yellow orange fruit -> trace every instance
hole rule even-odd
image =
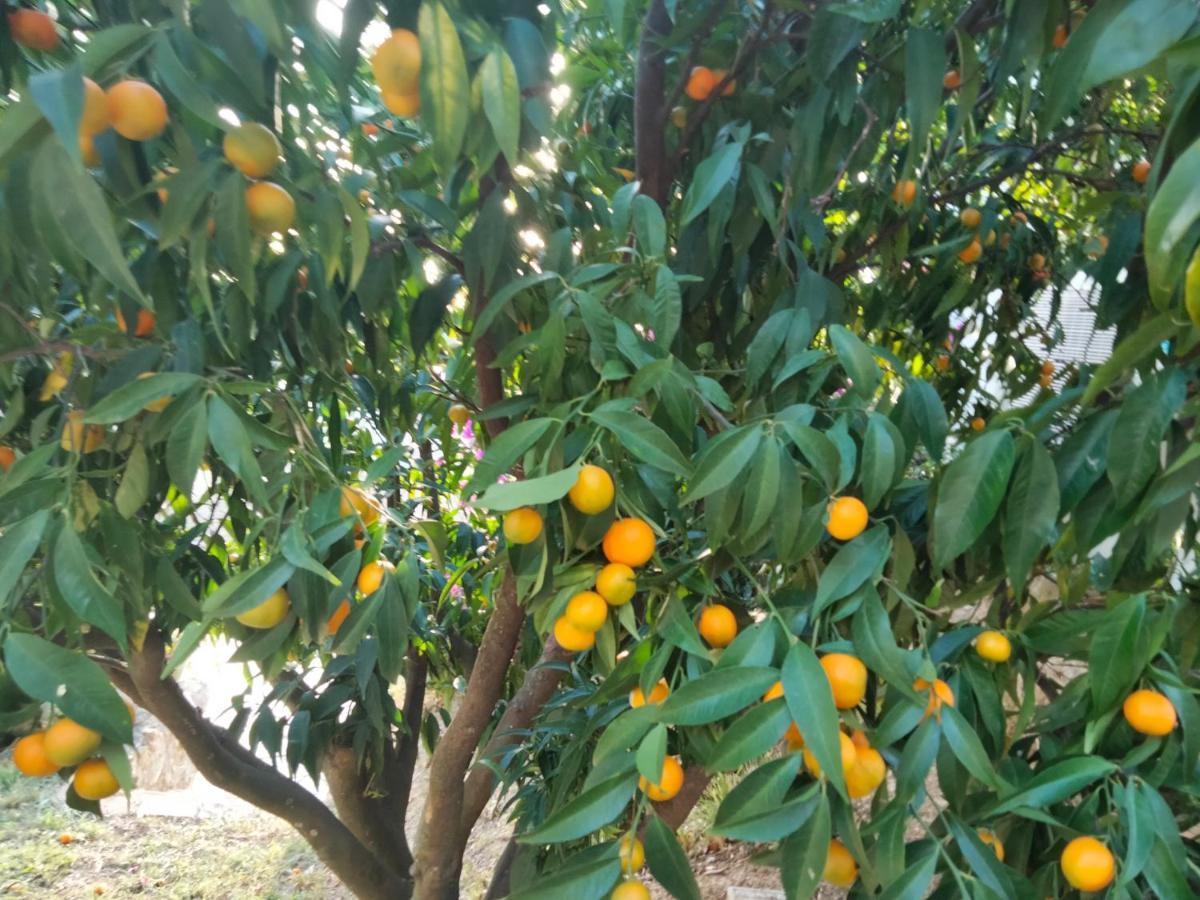
[[[789,725],[785,735],[785,740],[788,746],[789,750],[793,752],[802,751],[805,746],[805,742],[802,734],[799,729],[797,724],[793,721]]]
[[[654,532],[645,521],[635,518],[626,518],[614,521],[605,534],[602,546],[605,557],[611,562],[624,564],[632,568],[640,567],[650,560],[653,555],[655,544]]]
[[[1045,376],[1050,376],[1054,374],[1055,366],[1053,362],[1049,360],[1041,362],[1040,373]]]
[[[402,118],[411,118],[416,116],[421,108],[421,97],[419,91],[405,92],[390,92],[386,91],[382,94],[384,105],[391,113]]]
[[[974,644],[976,652],[982,659],[992,662],[1003,663],[1011,657],[1012,647],[1009,637],[998,631],[990,630],[980,633],[976,638]]]
[[[282,159],[282,147],[276,135],[264,125],[254,122],[245,122],[225,134],[223,141],[223,151],[226,158],[233,166],[247,176],[253,178],[263,178],[274,170]]]
[[[555,622],[553,628],[554,637],[558,644],[568,651],[575,652],[587,651],[595,644],[595,632],[582,630],[571,624],[564,616],[560,616]]]
[[[134,328],[134,336],[139,338],[146,337],[153,333],[156,326],[156,315],[150,310],[143,308],[138,308]],[[118,329],[123,333],[128,333],[128,326],[121,309],[117,307],[115,314],[115,318]]]
[[[465,404],[457,403],[450,406],[448,413],[448,418],[457,426],[462,427],[470,418],[470,410]]]
[[[820,663],[829,681],[836,707],[843,710],[854,708],[861,703],[866,693],[868,671],[865,665],[857,657],[842,653],[830,653],[821,657]]]
[[[837,887],[848,888],[856,881],[858,873],[857,865],[853,857],[845,846],[838,839],[833,839],[830,843],[822,876],[823,880]]]
[[[351,605],[349,599],[344,599],[330,616],[326,623],[326,629],[328,634],[335,635],[348,617],[351,611]]]
[[[722,69],[715,69],[713,72],[713,91],[727,76],[729,71]],[[730,79],[724,86],[721,91],[721,96],[730,96],[734,94],[736,90],[737,83],[736,79]]]
[[[584,631],[595,632],[603,626],[607,618],[608,606],[600,595],[591,591],[584,591],[574,595],[568,602],[564,615],[568,622],[576,628]]]
[[[631,708],[638,708],[647,704],[654,705],[661,703],[666,700],[670,692],[669,687],[665,679],[660,679],[651,690],[648,699],[639,686],[630,691],[629,700]]]
[[[643,882],[633,879],[629,879],[618,884],[610,896],[610,900],[650,900],[652,894]]]
[[[532,543],[541,535],[543,528],[543,521],[541,515],[534,509],[530,507],[521,507],[507,512],[503,519],[502,528],[505,538],[509,543],[520,545]]]
[[[935,369],[939,372],[943,373],[949,370],[951,365],[951,361],[949,355],[945,353],[939,353],[934,360]]]
[[[90,136],[83,134],[79,134],[79,141],[80,155],[86,167],[93,168],[100,166],[102,162],[101,156],[95,145],[94,139]]]
[[[622,871],[628,874],[635,873],[641,869],[645,861],[644,845],[634,834],[627,834],[620,839],[618,848]]]
[[[296,207],[294,199],[286,189],[272,182],[257,182],[247,188],[244,196],[252,230],[260,234],[269,234],[287,231],[295,221]]]
[[[762,695],[762,701],[767,702],[771,700],[784,697],[784,689],[781,681],[777,681]]]
[[[279,624],[287,615],[290,609],[290,600],[286,589],[280,588],[274,592],[258,605],[235,616],[236,620],[242,624],[255,629],[270,629]]]
[[[632,568],[622,563],[609,563],[602,568],[597,575],[596,582],[596,592],[600,594],[609,605],[620,606],[629,602],[636,593],[637,587],[636,574]]]
[[[364,122],[361,126],[361,131],[364,136],[370,138],[378,135],[380,130],[377,124],[370,122]]]
[[[1171,701],[1163,694],[1153,690],[1141,689],[1130,694],[1123,703],[1123,713],[1126,720],[1133,729],[1140,733],[1153,736],[1165,736],[1175,728],[1177,721],[1177,713]]]
[[[992,848],[998,860],[1003,862],[1005,855],[1005,850],[1002,842],[994,832],[986,829],[978,829],[977,835],[981,841]]]
[[[983,250],[981,243],[977,240],[973,240],[958,253],[959,260],[965,264],[971,264],[977,261],[982,254]]]
[[[886,779],[887,766],[882,756],[876,749],[869,747],[856,748],[857,752],[855,763],[845,771],[845,779],[849,795],[853,800],[871,795]]]
[[[958,70],[948,70],[943,77],[943,87],[947,90],[957,90],[962,85],[962,76]]]
[[[369,596],[379,589],[386,575],[395,571],[395,566],[389,560],[378,559],[363,566],[356,579],[356,585],[359,591],[365,596]]]
[[[984,419],[980,417],[973,417],[970,423],[971,429],[977,432],[985,429],[986,423]]]
[[[708,98],[718,81],[713,71],[706,66],[695,66],[690,73],[685,88],[686,96],[695,101],[702,101]]]
[[[351,486],[344,486],[341,490],[341,495],[339,505],[339,515],[344,518],[356,514],[366,526],[372,525],[380,518],[382,511],[380,503],[367,491],[362,488]]]
[[[851,738],[843,732],[839,732],[839,749],[843,773],[849,772],[856,764],[858,757],[858,749],[854,744]],[[814,777],[820,777],[821,768],[816,758],[806,747],[802,752],[805,766]]]
[[[83,77],[84,102],[80,124],[80,134],[89,138],[99,134],[107,129],[110,124],[110,116],[107,97],[103,89],[92,79]]]
[[[161,94],[149,84],[136,80],[124,80],[110,87],[106,92],[109,120],[112,127],[121,136],[133,141],[143,141],[155,138],[165,130],[168,120],[167,106]]]
[[[711,604],[702,610],[698,623],[698,630],[700,634],[709,645],[715,648],[722,648],[728,646],[734,639],[739,631],[736,618],[729,608],[721,604]]]
[[[678,794],[683,784],[684,778],[683,768],[677,756],[668,756],[664,758],[660,780],[656,783],[650,783],[643,775],[639,780],[639,787],[653,802],[661,802],[669,800]]]
[[[607,509],[613,502],[615,490],[612,478],[606,470],[598,466],[589,464],[581,467],[576,482],[568,492],[568,500],[578,511],[586,515],[594,515]]]
[[[369,61],[376,83],[385,94],[412,94],[418,91],[421,65],[421,49],[418,35],[407,29],[396,29],[376,50]]]
[[[971,230],[975,230],[980,226],[982,219],[981,211],[973,207],[969,207],[962,210],[960,214],[960,220],[963,226]]]
[[[21,738],[13,745],[12,756],[13,764],[21,774],[30,777],[45,777],[56,773],[61,766],[51,760],[46,756],[44,740],[45,732],[37,732]]]
[[[905,179],[898,182],[894,187],[892,194],[892,201],[903,207],[911,206],[915,200],[917,193],[917,186],[915,181],[909,179]]]
[[[827,532],[836,540],[849,541],[861,534],[868,524],[868,510],[862,501],[854,497],[837,497],[828,504]]]
[[[37,10],[21,8],[8,12],[8,23],[11,36],[16,43],[29,49],[47,51],[55,49],[58,45],[59,39],[54,20],[47,14]]]
[[[1062,24],[1057,25],[1053,35],[1052,42],[1054,49],[1060,49],[1065,46],[1069,37],[1069,33],[1067,27]]]
[[[73,783],[76,794],[83,799],[97,801],[115,795],[120,789],[119,782],[106,762],[101,759],[89,759],[79,765],[74,774]]]
[[[1060,861],[1062,871],[1068,883],[1078,890],[1085,892],[1094,892],[1102,890],[1112,882],[1115,874],[1115,862],[1112,852],[1101,842],[1092,836],[1081,836],[1070,841],[1064,849]]]
[[[1139,184],[1145,184],[1149,177],[1151,170],[1151,163],[1145,160],[1140,160],[1132,166],[1131,175],[1134,181]]]
[[[68,718],[61,718],[49,727],[43,734],[43,750],[46,758],[49,762],[59,766],[70,766],[77,765],[95,752],[102,742],[101,734]]]
[[[6,445],[0,445],[0,470],[6,472],[10,470],[16,460],[16,455],[14,450],[10,447]]]
[[[102,425],[85,425],[83,421],[85,410],[77,409],[69,411],[59,445],[65,450],[82,454],[89,454],[96,451],[103,445],[105,438],[105,431]]]
[[[952,689],[946,681],[936,678],[932,684],[923,678],[918,678],[914,681],[913,688],[917,691],[929,691],[929,698],[925,712],[925,717],[936,715],[940,720],[940,713],[942,705],[955,706],[955,697]]]

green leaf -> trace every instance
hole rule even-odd
[[[166,249],[175,245],[190,233],[200,210],[212,198],[212,187],[221,169],[222,159],[207,159],[197,165],[189,166],[166,180],[168,194],[159,223],[159,248]]]
[[[889,691],[895,690],[907,697],[914,703],[925,703],[911,687],[912,678],[905,664],[904,654],[896,643],[892,625],[876,590],[867,590],[862,604],[853,619],[852,632],[854,647],[868,668],[889,684]]]
[[[1144,596],[1139,595],[1125,599],[1113,608],[1105,612],[1103,620],[1093,631],[1089,649],[1089,679],[1094,715],[1101,715],[1114,708],[1132,688],[1141,673],[1138,650],[1139,638],[1144,629],[1146,604]]]
[[[874,509],[890,489],[895,479],[897,451],[887,419],[878,413],[870,412],[864,438],[861,472],[864,502],[869,509]]]
[[[434,159],[439,171],[448,174],[458,163],[459,152],[467,129],[470,102],[468,74],[461,44],[453,18],[439,0],[426,0],[420,7],[418,26],[422,54],[421,67],[422,116],[433,138]]]
[[[942,730],[938,721],[932,717],[926,717],[906,741],[896,771],[896,782],[895,795],[898,800],[906,805],[912,801],[924,787],[929,773],[934,763],[940,745]]]
[[[937,849],[930,849],[917,860],[908,862],[902,876],[883,890],[879,900],[921,900],[928,895],[928,889],[936,872],[939,855]]]
[[[911,163],[915,163],[924,155],[926,142],[931,127],[941,106],[943,91],[942,79],[946,70],[945,46],[943,32],[924,28],[910,28],[906,36],[905,69],[905,98],[911,136]]]
[[[770,368],[783,346],[792,321],[796,314],[792,309],[784,309],[771,314],[761,325],[746,348],[746,383],[752,387],[756,386]]]
[[[1148,280],[1153,300],[1159,309],[1165,309],[1178,287],[1182,286],[1184,271],[1193,248],[1188,238],[1193,226],[1200,218],[1200,138],[1172,162],[1170,170],[1155,193],[1147,213],[1144,235],[1144,249]],[[1168,323],[1160,319],[1156,320],[1158,329],[1166,330]],[[1133,339],[1128,337],[1122,344]]]
[[[479,76],[482,80],[482,92],[484,111],[490,123],[498,145],[510,165],[515,165],[518,158],[521,123],[521,96],[516,71],[512,61],[502,46],[495,46],[480,65]]]
[[[861,535],[840,547],[820,576],[811,615],[816,616],[830,604],[851,594],[868,581],[877,577],[890,553],[891,543],[889,531],[886,525],[875,525]]]
[[[829,681],[814,652],[804,643],[798,642],[791,647],[782,666],[781,678],[788,707],[792,717],[804,738],[806,746],[817,760],[823,774],[844,797],[846,790],[842,771],[838,715]]]
[[[726,827],[753,820],[777,808],[786,796],[797,775],[801,760],[800,754],[791,753],[765,763],[744,777],[721,801],[711,830],[715,833],[722,833]]]
[[[943,814],[953,836],[965,860],[979,878],[981,882],[1001,897],[1017,896],[1012,880],[1009,869],[997,858],[994,849],[979,838],[976,829],[969,827],[960,819],[948,810]]]
[[[779,422],[791,441],[801,452],[806,460],[821,478],[828,490],[833,491],[840,478],[841,458],[837,448],[825,434],[812,427],[788,419],[784,419]]]
[[[213,128],[226,129],[230,126],[221,119],[216,104],[203,86],[205,82],[198,78],[184,66],[171,43],[169,33],[164,30],[157,39],[153,55],[153,62],[157,79],[188,111]],[[190,36],[182,27],[178,26],[185,42]]]
[[[986,785],[996,790],[1003,790],[1010,787],[996,772],[977,734],[958,710],[944,703],[940,710],[942,718],[942,731],[951,750],[971,775]]]
[[[728,771],[737,769],[746,763],[765,754],[774,747],[784,735],[791,720],[785,702],[778,698],[755,706],[729,725],[705,760],[705,767],[711,771]]]
[[[225,581],[204,599],[202,606],[207,619],[234,617],[259,605],[277,590],[286,585],[297,569],[282,556],[278,556],[261,566],[243,571]]]
[[[1115,771],[1117,767],[1113,763],[1095,756],[1066,758],[1048,766],[1015,791],[987,806],[979,813],[981,817],[994,817],[1021,807],[1044,808],[1072,796],[1097,780]]]
[[[445,317],[446,310],[462,284],[462,279],[456,274],[450,274],[431,286],[421,291],[409,312],[409,332],[415,355],[419,358],[437,332]]]
[[[581,793],[551,814],[539,827],[518,837],[518,842],[525,844],[549,844],[573,841],[589,835],[614,821],[626,808],[633,794],[636,778],[636,774],[627,772],[606,780]]]
[[[739,711],[760,697],[778,678],[776,670],[763,667],[741,667],[732,669],[715,670],[685,683],[667,698],[659,708],[658,721],[674,725],[700,725],[717,721]]]
[[[743,145],[731,142],[718,149],[698,165],[684,198],[681,214],[680,227],[684,227],[708,209],[728,183],[737,178]]]
[[[750,462],[762,437],[762,429],[757,425],[747,425],[723,432],[709,442],[700,454],[693,477],[689,480],[685,503],[692,503],[731,484],[741,473]]]
[[[812,897],[822,879],[832,836],[831,820],[828,801],[822,794],[810,819],[782,843],[781,880],[787,900],[807,900]]]
[[[0,537],[0,609],[7,610],[9,597],[30,560],[39,547],[49,519],[49,511],[43,509],[11,525],[5,527]]]
[[[831,3],[826,6],[827,10],[868,23],[877,23],[887,21],[897,16],[901,5],[900,0],[854,0],[854,2],[839,2]]]
[[[123,422],[142,411],[147,404],[159,399],[181,394],[201,380],[197,375],[181,372],[156,373],[146,378],[138,378],[114,390],[90,408],[84,416],[84,422],[91,424],[111,424]]]
[[[216,192],[215,212],[216,230],[215,236],[217,246],[228,270],[250,302],[254,301],[257,289],[256,275],[252,251],[253,245],[245,196],[247,185],[246,179],[237,171],[228,174]]]
[[[473,341],[477,342],[485,335],[495,320],[506,307],[509,302],[525,290],[547,282],[558,280],[560,276],[556,272],[545,271],[527,274],[505,284],[491,296],[481,313],[476,320],[473,332]]]
[[[641,741],[635,756],[636,765],[640,774],[653,784],[657,784],[662,778],[663,764],[666,754],[668,732],[664,725],[658,724],[653,727]]]
[[[1159,468],[1162,439],[1175,414],[1186,398],[1186,380],[1179,371],[1156,373],[1131,392],[1121,405],[1107,448],[1107,471],[1118,507],[1123,507],[1134,501]]]
[[[119,514],[125,518],[132,518],[149,497],[150,477],[149,465],[143,442],[139,440],[134,445],[126,462],[122,477],[114,498],[114,504]]]
[[[81,69],[76,61],[61,69],[49,69],[31,74],[28,83],[29,93],[52,127],[77,169],[82,168],[82,162],[79,138],[80,126],[84,103],[84,91]]]
[[[549,418],[536,418],[512,425],[495,438],[488,447],[483,459],[476,465],[475,473],[470,482],[463,490],[464,495],[470,495],[494,484],[501,475],[510,471],[527,451],[542,437],[555,421]]]
[[[1003,499],[1014,462],[1014,441],[1008,431],[997,431],[984,434],[970,443],[962,454],[946,468],[939,485],[933,527],[933,561],[936,569],[941,569],[971,546],[993,519]]]
[[[1104,475],[1107,444],[1119,410],[1110,409],[1090,418],[1077,425],[1058,451],[1055,461],[1061,498],[1061,508],[1065,511],[1073,510],[1091,488]]]
[[[549,475],[536,478],[493,484],[477,499],[470,503],[475,507],[500,511],[506,511],[525,506],[535,506],[556,501],[565,496],[577,480],[582,463],[578,462],[572,466]]]
[[[655,342],[662,347],[670,348],[679,330],[682,317],[682,298],[679,281],[669,267],[660,264],[656,270],[654,300],[649,322],[655,334]],[[658,205],[651,203],[656,209]]]
[[[937,393],[931,385],[920,379],[910,379],[901,400],[902,407],[915,424],[917,433],[932,457],[940,463],[949,426],[945,410]]]
[[[782,463],[785,452],[776,438],[772,436],[762,441],[749,471],[742,504],[742,532],[747,535],[754,535],[767,525],[779,499]]]
[[[589,414],[590,418],[611,432],[632,455],[656,468],[686,478],[690,473],[690,463],[667,433],[645,417],[636,413],[615,409],[598,409]]]
[[[1086,91],[1097,85],[1120,77],[1150,64],[1184,35],[1196,21],[1196,6],[1189,0],[1137,0],[1137,2],[1104,4],[1104,11],[1112,11],[1110,16],[1101,15],[1091,22],[1085,16],[1076,29],[1088,38],[1088,31],[1101,25],[1103,29],[1095,38],[1091,54],[1080,80],[1080,92]]]
[[[344,286],[348,295],[357,286],[366,267],[370,250],[370,237],[367,217],[362,205],[343,188],[339,188],[338,193],[344,214],[349,220],[351,243],[351,264],[350,271]]]
[[[1142,323],[1134,333],[1124,338],[1113,350],[1111,355],[1097,369],[1089,381],[1081,401],[1084,406],[1092,404],[1105,389],[1148,356],[1160,351],[1163,343],[1170,339],[1179,329],[1169,313],[1163,313]],[[1197,149],[1196,164],[1200,170],[1200,142],[1193,149]],[[1147,261],[1150,257],[1149,242],[1147,242]],[[1200,192],[1196,202],[1200,209]],[[1155,196],[1163,196],[1161,191]]]
[[[843,366],[853,383],[853,391],[866,396],[872,395],[880,382],[881,373],[872,353],[864,342],[843,326],[835,324],[828,327],[829,338]]]
[[[56,706],[67,716],[80,724],[99,732],[106,738],[121,743],[132,743],[132,723],[123,702],[100,667],[85,655],[53,644],[35,635],[11,633],[4,643],[4,661],[9,674],[23,692],[33,699]]]
[[[700,900],[701,894],[687,856],[679,844],[675,834],[657,815],[647,819],[644,837],[647,863],[653,876],[671,895],[679,900]]]
[[[147,307],[149,303],[135,280],[127,264],[114,227],[111,213],[100,189],[90,174],[74,163],[67,151],[58,141],[44,141],[34,160],[34,180],[37,186],[36,194],[72,249],[91,264],[105,280]]]
[[[639,194],[632,199],[631,209],[634,231],[640,250],[645,257],[664,257],[666,245],[666,224],[661,207],[651,198],[643,194]]]
[[[531,885],[515,889],[508,900],[560,900],[565,897],[599,897],[609,892],[621,871],[616,842],[611,842],[603,858],[586,857],[585,861],[573,863],[574,857],[570,858],[565,865],[548,873],[538,875]],[[590,851],[584,851],[574,856],[583,857]]]
[[[252,497],[266,506],[262,473],[252,449],[247,431],[241,419],[222,397],[214,394],[208,398],[208,436],[216,453],[242,482]]]
[[[96,579],[79,537],[68,522],[63,522],[54,545],[53,564],[55,581],[64,600],[82,620],[105,631],[124,649],[126,641],[126,625],[121,603]]]
[[[1039,553],[1054,540],[1059,509],[1059,483],[1053,458],[1038,440],[1030,438],[1024,442],[1008,496],[1002,525],[1004,554],[1008,575],[1015,595],[1021,596],[1026,579]]]
[[[167,440],[166,455],[167,470],[174,484],[187,496],[191,496],[196,473],[202,463],[208,440],[208,426],[207,407],[203,398],[197,398],[180,417],[172,428]]]

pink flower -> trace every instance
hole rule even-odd
[[[451,596],[458,599],[462,599],[465,595],[465,592],[461,584],[455,582],[451,587],[449,592]]]

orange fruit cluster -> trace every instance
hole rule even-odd
[[[72,781],[75,792],[82,799],[96,801],[116,794],[120,789],[118,781],[108,764],[102,758],[92,758],[103,741],[101,734],[63,716],[47,729],[24,736],[14,744],[12,752],[13,764],[20,773],[28,777],[45,777],[56,774],[62,768],[76,767]]]

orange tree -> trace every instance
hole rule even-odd
[[[83,808],[131,783],[125,696],[164,722],[210,781],[291,822],[351,890],[362,897],[455,897],[472,826],[501,785],[517,829],[493,879],[492,896],[646,897],[641,866],[678,898],[699,895],[674,832],[716,773],[737,772],[712,831],[758,845],[791,897],[810,895],[821,878],[874,896],[1027,897],[1106,889],[1116,896],[1194,897],[1200,710],[1196,703],[1197,337],[1200,324],[1200,81],[1195,76],[1197,12],[1190,0],[899,2],[624,2],[67,0],[50,20],[36,4],[11,4],[0,24],[0,381],[0,584],[4,727],[24,734],[13,759],[30,776],[75,772],[67,799]],[[201,717],[171,675],[203,639],[222,634],[270,693],[235,696],[228,726]],[[429,787],[412,848],[403,825],[420,743],[429,747]],[[1099,363],[1077,355],[1081,308],[1117,338]],[[334,811],[289,776],[303,770],[329,784]]]

